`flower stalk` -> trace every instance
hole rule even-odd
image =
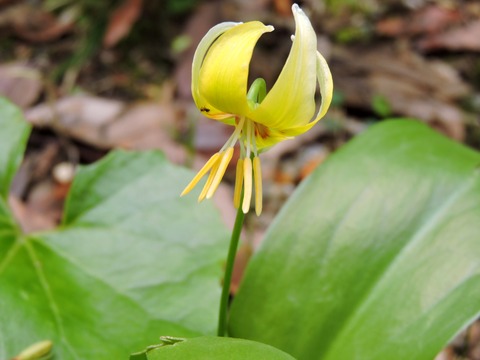
[[[238,208],[234,226],[231,237],[227,259],[223,284],[220,302],[217,335],[221,337],[227,336],[227,327],[228,315],[229,299],[231,282],[235,260],[239,242],[240,236],[244,221],[245,215],[243,211],[239,208]]]

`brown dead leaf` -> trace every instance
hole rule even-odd
[[[132,106],[104,130],[104,141],[112,147],[119,147],[133,149],[161,149],[173,163],[184,163],[186,158],[186,153],[185,148],[173,140],[177,131],[177,120],[180,114],[174,106],[170,103],[159,104],[155,103],[145,103]]]
[[[20,225],[24,233],[29,233],[33,232],[50,230],[55,228],[56,224],[55,220],[44,213],[38,212],[28,206],[15,196],[9,196],[9,205],[16,219]]]
[[[312,173],[317,167],[325,161],[329,154],[329,151],[324,147],[320,145],[316,145],[308,147],[305,151],[302,151],[299,155],[299,160],[300,170],[298,176],[298,180],[302,180]]]
[[[113,47],[130,32],[131,29],[140,16],[143,4],[143,0],[125,0],[121,5],[114,10],[110,18],[103,40],[103,45],[108,48]]]
[[[38,98],[43,88],[41,74],[35,69],[26,65],[15,63],[14,64],[0,65],[0,95],[8,98],[17,105],[22,108],[25,108],[33,104]]]
[[[410,28],[410,34],[435,33],[462,21],[462,14],[459,9],[443,6],[440,4],[433,4],[428,6],[415,13],[413,20],[407,27]]]
[[[405,34],[406,29],[405,24],[405,18],[398,16],[393,17],[389,17],[381,20],[376,24],[376,32],[380,35],[386,36],[393,37]]]
[[[445,350],[444,350],[436,356],[434,360],[453,360],[457,358],[451,349],[447,349]]]
[[[55,142],[52,142],[45,145],[40,151],[36,151],[29,154],[25,159],[24,163],[29,165],[30,179],[31,182],[37,182],[42,180],[48,177],[51,170],[58,158],[60,153],[60,148],[59,144]]]
[[[183,163],[186,158],[186,153],[184,148],[173,140],[174,136],[177,131],[178,118],[181,114],[171,102],[161,103],[141,103],[127,106],[120,101],[84,95],[77,95],[61,99],[52,106],[46,104],[40,105],[25,112],[26,119],[38,127],[51,127],[66,135],[93,145],[101,149],[108,149],[117,147],[131,149],[162,149],[171,161],[177,163]]]
[[[55,16],[51,13],[46,11],[40,6],[35,6],[29,3],[24,3],[10,7],[6,13],[8,17],[2,17],[1,23],[10,25],[13,29],[16,35],[23,39],[33,42],[48,42],[59,38],[73,29],[74,22],[78,14],[78,8],[74,6],[68,8],[62,12],[59,16]]]
[[[418,41],[417,46],[424,51],[442,50],[461,51],[471,51],[480,52],[480,20],[476,20],[468,23],[468,24],[450,29],[443,32],[433,34]]]
[[[380,20],[376,25],[376,31],[381,35],[394,37],[404,35],[432,34],[441,31],[446,28],[462,21],[462,14],[460,10],[455,8],[444,6],[440,4],[432,4],[418,10],[412,14],[407,14],[403,16],[395,16]]]
[[[55,183],[50,179],[46,178],[34,185],[29,194],[27,199],[26,204],[31,213],[40,214],[57,224],[60,222],[63,212],[63,208],[69,187],[64,185]]]
[[[303,145],[313,141],[321,135],[326,134],[327,129],[324,123],[320,122],[307,132],[291,139],[278,143],[268,151],[261,155],[262,165],[262,172],[263,178],[269,181],[273,180],[277,175],[277,169],[282,157],[290,153],[293,153],[299,150]]]
[[[472,346],[469,352],[469,355],[471,359],[479,359],[480,357],[480,320],[478,320],[472,324],[467,331],[468,343],[472,345]]]
[[[464,113],[454,102],[469,93],[469,88],[462,80],[457,72],[449,65],[440,61],[424,59],[407,48],[392,49],[385,47],[373,47],[368,49],[353,49],[335,48],[332,60],[332,69],[336,87],[344,94],[347,106],[362,108],[368,108],[371,104],[374,95],[381,95],[387,100],[395,115],[414,117],[425,121],[439,128],[449,136],[460,141],[465,135]]]
[[[111,122],[115,120],[125,108],[125,105],[120,101],[102,98],[86,95],[76,95],[58,100],[54,105],[42,104],[26,111],[25,116],[33,125],[41,127],[52,127],[73,137],[96,145],[102,148],[104,138],[102,134],[103,129]]]
[[[274,0],[275,9],[278,14],[284,17],[290,17],[291,15],[291,11],[292,1],[290,0]]]
[[[241,18],[246,19],[252,18],[252,16],[257,16],[257,20],[258,19],[265,15],[269,11],[268,9],[271,4],[274,0],[236,0],[232,1],[224,1],[222,12],[226,19],[237,19]],[[259,14],[263,14],[260,17]]]
[[[48,178],[51,170],[60,155],[60,145],[56,142],[50,142],[45,144],[42,148],[29,151],[22,162],[20,168],[14,178],[10,192],[14,196],[20,199],[25,198],[34,184],[47,178]]]

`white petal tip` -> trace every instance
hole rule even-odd
[[[269,25],[266,26],[267,30],[268,31],[270,32],[274,31],[275,28],[273,27],[275,26]]]
[[[293,4],[292,7],[292,12],[295,18],[297,16],[302,16],[306,17],[306,15],[302,9],[296,4]]]

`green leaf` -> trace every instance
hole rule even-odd
[[[377,94],[375,94],[372,98],[372,110],[379,116],[383,118],[388,118],[386,117],[392,116],[392,107],[389,101],[385,96]]]
[[[348,144],[318,169],[303,183],[272,225],[262,245],[249,265],[244,280],[233,303],[230,325],[231,335],[267,343],[285,351],[300,359],[337,360],[341,359],[376,360],[432,359],[445,343],[480,313],[480,181],[479,174],[480,154],[442,136],[419,123],[411,121],[387,121],[374,127]]]
[[[8,191],[13,178],[20,164],[30,130],[30,128],[23,118],[20,110],[4,98],[0,97],[0,194],[0,239],[5,238],[7,239],[13,237],[18,231],[18,227],[8,209]],[[0,254],[5,253],[8,240],[4,242],[0,241]],[[0,272],[1,270],[1,261],[0,263]]]
[[[15,174],[22,159],[23,153],[30,130],[29,126],[24,120],[21,111],[6,99],[0,96],[0,139],[3,141],[0,141],[0,197],[6,200],[12,179]],[[0,217],[3,211],[0,208]]]
[[[208,202],[198,205],[193,197],[179,198],[180,189],[191,179],[191,172],[169,164],[163,155],[158,152],[136,153],[114,152],[95,165],[81,168],[76,177],[67,201],[64,224],[53,232],[23,235],[0,215],[0,359],[10,359],[37,341],[52,340],[55,360],[79,359],[98,360],[127,358],[129,354],[157,341],[159,335],[167,333],[177,336],[189,336],[214,333],[220,292],[221,262],[226,252],[228,234],[213,206]],[[0,147],[22,149],[24,144],[8,144],[19,140],[20,126],[16,131],[0,132]],[[2,117],[0,121],[8,126],[8,119]],[[11,178],[3,176],[1,186]],[[18,153],[11,152],[13,157],[19,157]],[[3,203],[3,211],[9,211]],[[3,161],[2,166],[11,162]]]
[[[172,342],[165,342],[145,352],[146,358],[143,359],[154,360],[168,359],[171,360],[240,360],[250,359],[273,360],[295,360],[291,356],[271,346],[248,340],[219,337],[204,336],[190,339],[176,339]],[[135,354],[129,359],[142,359],[139,354]]]

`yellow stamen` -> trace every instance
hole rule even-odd
[[[261,214],[262,210],[262,177],[260,160],[258,156],[256,156],[253,160],[253,172],[254,176],[255,194],[255,211],[258,217]]]
[[[236,170],[236,176],[234,194],[234,205],[236,209],[238,209],[240,205],[240,199],[243,186],[243,163],[244,163],[243,159],[239,159],[237,163]]]
[[[217,153],[212,156],[186,187],[183,191],[180,196],[183,196],[190,192],[196,185],[200,180],[215,164],[219,158],[221,154]]]
[[[206,198],[209,199],[212,197],[219,185],[224,175],[228,165],[232,157],[234,151],[233,147],[229,147],[223,154],[217,171],[210,187],[206,195]]]
[[[245,214],[249,211],[250,207],[251,198],[252,192],[252,162],[250,158],[245,158],[244,163],[244,195],[243,199],[242,210]]]
[[[220,163],[219,159],[217,157],[217,160],[213,166],[213,167],[207,179],[207,181],[202,190],[198,198],[198,202],[200,202],[204,200],[207,193],[212,183],[216,173],[218,170]]]

